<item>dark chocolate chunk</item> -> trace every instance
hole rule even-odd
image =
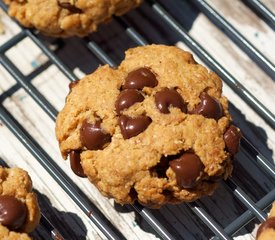
[[[196,155],[192,153],[184,153],[179,158],[169,162],[170,166],[175,173],[176,175],[177,184],[181,187],[186,188],[190,188],[194,187],[197,183],[202,171],[203,171],[204,167],[204,166],[199,157]]]
[[[144,131],[149,126],[152,121],[149,117],[145,116],[139,116],[135,118],[128,117],[124,115],[120,116],[118,121],[121,131],[122,135],[124,139],[128,139],[133,137],[136,136]]]
[[[242,136],[241,132],[233,125],[231,125],[227,130],[224,135],[224,140],[226,147],[229,152],[229,153],[233,154],[233,155],[237,153],[239,148],[240,140]]]
[[[103,149],[104,145],[110,142],[111,140],[111,136],[110,134],[105,132],[100,126],[101,125],[101,121],[96,121],[96,123],[94,124],[89,123],[85,121],[84,121],[80,130],[80,135],[81,141],[85,147],[90,150],[99,150]]]
[[[157,86],[158,82],[154,73],[151,72],[150,69],[146,68],[140,68],[138,69],[133,71],[129,73],[125,80],[125,82],[123,86],[122,85],[122,89],[136,89],[141,90],[145,87],[153,87]]]
[[[3,196],[0,196],[0,223],[5,226],[9,229],[12,230],[16,230],[23,226],[25,222],[27,215],[27,209],[24,203],[12,196],[5,195],[1,195]]]
[[[69,83],[69,88],[70,90],[78,84],[80,80],[76,80],[74,81]]]
[[[57,0],[58,6],[62,8],[66,9],[73,13],[82,13],[82,10],[76,7],[75,4],[76,0]]]
[[[223,116],[223,109],[221,104],[215,99],[209,95],[205,92],[203,92],[200,96],[201,102],[195,109],[190,112],[192,114],[200,114],[207,118],[213,118],[216,120],[217,120]]]
[[[78,176],[81,177],[86,177],[86,175],[85,175],[82,167],[80,162],[81,162],[80,156],[80,152],[78,151],[73,151],[71,152],[70,153],[70,163],[72,171]]]
[[[121,111],[132,106],[133,105],[137,102],[142,102],[144,99],[143,95],[138,91],[134,89],[125,89],[127,90],[123,90],[118,97],[118,98],[115,104],[117,114],[120,114]]]
[[[262,223],[258,229],[256,237],[257,240],[260,237],[261,233],[267,229],[271,229],[270,228],[275,230],[275,217],[271,217],[269,218],[264,222]]]
[[[171,89],[165,88],[160,91],[156,93],[155,98],[155,102],[157,107],[160,111],[162,113],[167,114],[171,111],[169,111],[169,107],[171,106],[179,108],[182,112],[186,113],[186,106],[183,99],[179,93],[174,89]]]

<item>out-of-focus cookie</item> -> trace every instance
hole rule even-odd
[[[275,203],[273,203],[272,208],[270,212],[269,216],[266,221],[262,223],[258,229],[256,239],[259,240],[274,240],[275,238]]]
[[[32,182],[27,172],[19,168],[6,168],[0,167],[0,239],[8,239],[6,240],[20,239],[24,240],[26,239],[30,239],[26,233],[32,232],[38,224],[40,219],[40,211],[37,200],[36,195],[32,191]]]
[[[109,22],[114,15],[119,16],[125,13],[131,9],[139,5],[143,0],[95,0],[91,1],[87,0],[4,0],[5,3],[9,5],[9,12],[10,16],[15,17],[23,26],[31,28],[33,27],[48,35],[65,37],[72,36],[84,36],[96,30],[99,24]]]
[[[232,173],[232,156],[237,153],[241,134],[239,129],[232,125],[228,107],[227,99],[221,95],[222,89],[222,83],[218,76],[195,62],[191,54],[173,46],[155,45],[151,45],[127,50],[125,59],[116,70],[106,65],[100,67],[93,73],[70,85],[71,90],[67,97],[65,106],[58,116],[56,124],[56,134],[62,155],[65,160],[69,154],[71,163],[75,173],[81,176],[86,175],[105,196],[112,197],[118,202],[124,204],[137,200],[142,204],[151,207],[159,207],[166,203],[178,203],[184,201],[194,201],[202,196],[212,194],[217,185],[218,180],[227,178]]]
[[[31,237],[28,236],[28,234],[19,232],[11,231],[6,227],[0,224],[0,239],[5,240],[31,240]]]

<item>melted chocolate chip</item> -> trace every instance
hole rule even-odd
[[[78,151],[72,151],[70,154],[70,163],[72,171],[78,176],[83,178],[87,176],[85,175],[82,167],[80,162],[81,162],[80,156],[80,152]]]
[[[142,102],[144,99],[143,95],[138,91],[134,89],[125,89],[127,90],[123,90],[118,97],[118,98],[115,104],[117,114],[120,114],[121,111],[127,108],[128,108],[133,105],[137,102]]]
[[[58,6],[62,8],[66,9],[73,13],[82,13],[82,10],[78,8],[73,4],[75,4],[75,0],[57,0]]]
[[[195,186],[200,175],[204,168],[203,164],[198,156],[192,153],[185,153],[179,158],[169,162],[170,166],[175,173],[176,175],[177,184],[181,187],[186,188],[191,188]]]
[[[78,84],[80,80],[76,80],[74,81],[69,83],[69,88],[70,90]]]
[[[224,135],[224,140],[227,150],[233,155],[237,153],[239,148],[240,140],[242,136],[241,132],[233,125],[231,125],[227,130]]]
[[[25,222],[27,215],[27,209],[24,203],[12,196],[2,195],[4,196],[0,196],[0,223],[5,226],[11,230],[15,230],[20,228],[21,227],[22,227]]]
[[[84,121],[80,130],[80,135],[81,141],[85,147],[90,150],[99,150],[103,149],[104,145],[110,142],[111,140],[111,135],[105,132],[100,126],[101,122],[97,120],[95,124],[91,124],[85,121]]]
[[[145,116],[139,116],[135,118],[128,117],[124,115],[120,116],[118,121],[121,131],[122,135],[124,139],[128,139],[133,137],[136,136],[142,132],[149,126],[152,121],[149,117]]]
[[[122,89],[136,89],[141,90],[145,87],[152,87],[150,88],[157,86],[158,82],[155,75],[147,68],[140,68],[138,69],[133,71],[129,73],[125,80],[125,82],[123,86],[122,85]]]
[[[223,112],[222,105],[215,99],[209,95],[205,92],[203,92],[200,97],[201,101],[201,102],[195,109],[190,112],[192,114],[200,114],[207,118],[213,118],[216,120],[217,120],[223,116]]]
[[[166,114],[170,113],[169,108],[171,106],[179,108],[182,112],[186,113],[186,106],[183,99],[179,93],[174,89],[172,89],[164,88],[164,89],[156,93],[155,98],[155,102],[157,107],[160,111],[162,113]]]
[[[259,230],[258,228],[256,239],[258,239],[262,232],[265,231],[265,230],[270,228],[275,230],[275,217],[271,217],[269,218],[264,222],[260,225]]]

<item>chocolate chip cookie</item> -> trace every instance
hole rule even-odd
[[[9,12],[10,16],[15,17],[24,27],[35,28],[45,34],[53,36],[69,37],[70,36],[84,36],[96,30],[99,24],[109,22],[113,15],[119,16],[125,13],[131,9],[139,5],[143,0],[95,0],[91,1],[85,0],[4,0],[5,3],[9,5]]]
[[[273,203],[272,210],[271,208],[270,214],[266,221],[262,223],[258,229],[256,239],[259,240],[271,240],[275,239],[275,203]]]
[[[99,67],[95,72],[70,85],[70,92],[66,99],[66,104],[57,117],[56,126],[56,134],[62,155],[65,160],[69,154],[73,172],[82,177],[87,176],[105,196],[111,197],[121,204],[131,203],[137,200],[142,204],[151,207],[159,207],[166,203],[179,203],[183,201],[194,201],[202,196],[212,194],[217,185],[218,180],[227,178],[232,173],[232,157],[237,153],[241,135],[240,130],[231,123],[227,99],[221,95],[222,89],[222,83],[218,76],[195,62],[191,54],[173,46],[155,45],[148,45],[127,50],[125,59],[116,70],[107,65]]]
[[[24,240],[27,239],[31,239],[26,233],[32,232],[38,224],[40,219],[40,212],[36,196],[32,191],[32,182],[27,172],[21,169],[17,168],[6,168],[0,167],[0,239],[8,239],[6,240],[20,239]]]

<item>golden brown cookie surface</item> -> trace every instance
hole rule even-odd
[[[7,227],[3,226],[0,223],[0,239],[5,240],[31,240],[31,238],[25,233],[20,233],[12,231],[10,231]]]
[[[32,191],[32,182],[27,172],[19,168],[6,168],[0,167],[0,233],[1,239],[31,239],[24,233],[28,233],[34,230],[34,228],[38,225],[40,218],[40,212],[36,196]]]
[[[217,179],[226,178],[231,174],[232,166],[230,158],[237,151],[240,138],[240,133],[238,129],[230,124],[231,118],[228,111],[227,99],[221,95],[222,84],[218,76],[195,62],[191,54],[174,47],[170,47],[162,45],[152,45],[131,49],[126,52],[126,58],[117,69],[112,69],[108,66],[99,67],[93,74],[87,76],[76,84],[71,85],[71,91],[67,98],[65,106],[58,116],[56,124],[56,134],[62,155],[65,159],[74,150],[73,162],[81,161],[84,172],[105,196],[112,197],[119,203],[130,203],[137,199],[142,204],[153,207],[159,207],[166,203],[177,203],[183,201],[192,201],[202,196],[212,194],[217,184]]]
[[[9,14],[14,17],[25,27],[33,27],[48,35],[68,37],[69,36],[84,36],[96,30],[99,24],[110,21],[113,15],[121,15],[140,4],[142,0],[91,0],[93,1],[85,0],[4,0],[5,3],[9,5]]]

